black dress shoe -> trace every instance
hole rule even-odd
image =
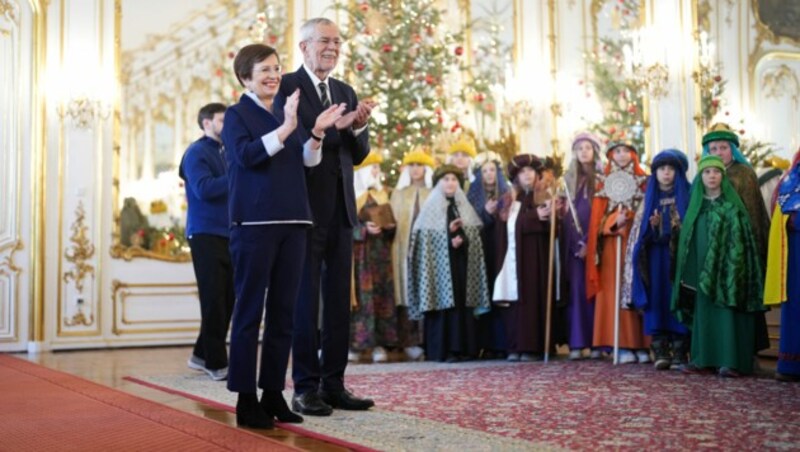
[[[274,416],[279,422],[286,423],[302,423],[303,419],[301,416],[291,411],[287,405],[285,399],[280,391],[269,391],[265,390],[263,392],[260,404],[265,413],[269,416]]]
[[[319,395],[324,402],[335,408],[346,410],[367,410],[374,406],[374,401],[366,398],[358,398],[346,389],[341,391],[328,391],[320,390]]]
[[[274,422],[271,416],[266,414],[261,406],[255,393],[239,393],[236,409],[236,418],[238,427],[247,427],[259,429],[270,429],[274,427]]]
[[[312,416],[329,416],[333,411],[332,407],[323,401],[315,391],[311,391],[301,394],[295,394],[292,399],[292,407],[293,411]]]

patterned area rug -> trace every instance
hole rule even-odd
[[[297,449],[260,436],[171,408],[64,373],[0,353],[0,392],[3,408],[0,412],[0,451],[149,451],[158,450],[181,451],[225,451],[262,450],[291,451]]]
[[[313,434],[332,437],[369,448],[388,450],[487,450],[578,449],[599,448],[678,450],[705,448],[722,449],[800,449],[800,385],[755,378],[723,379],[713,376],[689,376],[674,372],[657,372],[648,365],[613,366],[607,362],[574,362],[557,361],[549,363],[524,363],[482,362],[453,364],[415,363],[350,366],[346,384],[357,394],[376,398],[376,409],[362,413],[337,411],[329,418],[308,417],[302,427]],[[211,382],[200,374],[187,374],[139,379],[147,384],[232,407],[236,396],[227,392],[224,384]]]

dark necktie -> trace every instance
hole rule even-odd
[[[320,97],[323,107],[327,109],[327,108],[331,106],[331,101],[328,94],[327,90],[327,86],[324,82],[320,82],[318,86],[320,90]]]

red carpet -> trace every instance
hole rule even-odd
[[[173,451],[224,450],[297,450],[274,441],[200,417],[189,414],[61,372],[53,370],[10,356],[0,354],[0,393],[3,408],[0,414],[0,450],[19,451],[57,451],[69,450],[92,451],[165,450]]]
[[[348,385],[356,394],[376,394],[375,388],[385,388],[376,399],[378,409],[414,415],[475,430],[573,449],[608,448],[663,450],[710,448],[728,450],[800,449],[800,385],[755,378],[725,379],[714,376],[692,376],[673,371],[656,371],[649,365],[632,365],[614,366],[606,362],[560,362],[511,365],[460,370],[348,376]]]
[[[651,365],[612,366],[609,362],[582,361],[578,362],[555,361],[549,364],[486,362],[462,363],[449,366],[425,363],[355,366],[348,370],[347,385],[356,394],[373,397],[377,407],[366,413],[335,411],[331,418],[307,418],[304,428],[380,450],[428,450],[437,449],[528,450],[541,448],[651,450],[800,450],[800,384],[782,383],[766,378],[723,379],[715,376],[692,376],[673,371],[655,371]],[[149,385],[197,399],[212,400],[230,407],[232,397],[202,376],[188,375],[147,378]]]

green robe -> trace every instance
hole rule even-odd
[[[755,352],[755,317],[753,312],[748,312],[715,303],[702,288],[709,281],[702,281],[706,275],[702,275],[708,252],[712,247],[712,242],[717,237],[709,237],[710,216],[712,209],[728,209],[733,210],[732,206],[726,206],[720,197],[714,200],[704,200],[695,224],[693,237],[689,245],[682,280],[685,285],[698,288],[690,325],[692,331],[691,348],[691,362],[699,367],[726,367],[734,369],[744,374],[752,373],[753,359]],[[733,246],[743,246],[741,243]]]

